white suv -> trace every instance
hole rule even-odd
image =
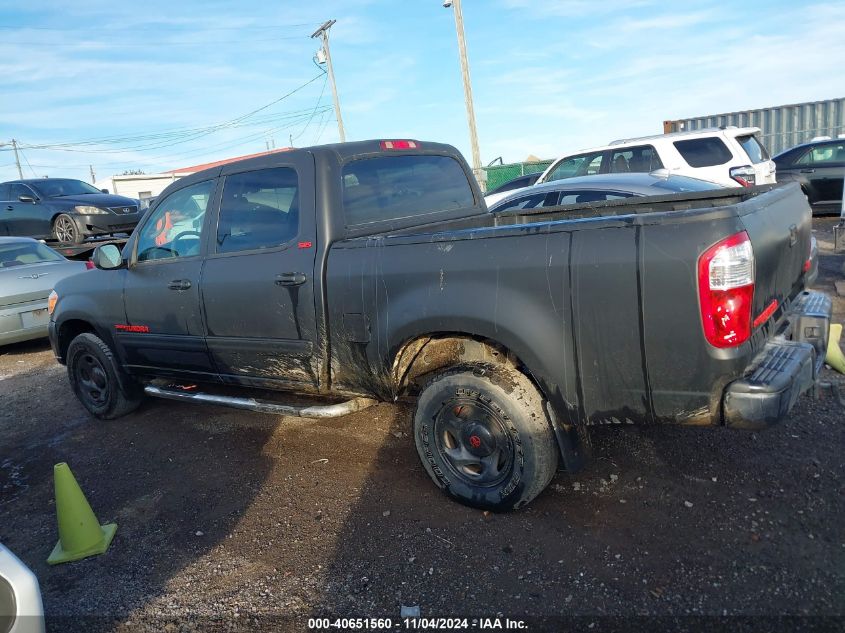
[[[717,183],[726,187],[751,186],[756,184],[775,183],[775,165],[758,139],[759,128],[738,128],[737,127],[711,128],[695,131],[674,133],[613,141],[608,145],[565,156],[553,162],[539,178],[537,184],[578,176],[612,173],[649,172],[661,169],[677,174]],[[494,202],[487,197],[488,206]]]

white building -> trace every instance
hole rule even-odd
[[[283,148],[242,156],[234,157],[202,164],[171,170],[157,174],[115,175],[110,178],[98,180],[94,185],[100,189],[106,189],[111,193],[137,199],[144,200],[157,197],[168,185],[180,178],[203,170],[241,160],[284,151],[288,151],[292,148]]]

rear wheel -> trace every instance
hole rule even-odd
[[[80,401],[91,414],[100,419],[114,419],[127,414],[138,407],[142,399],[142,391],[139,385],[120,368],[108,346],[93,333],[82,333],[75,337],[69,345],[67,355],[67,369],[72,389]]]
[[[526,376],[512,368],[485,365],[455,368],[442,373],[429,382],[420,395],[414,418],[414,429],[416,446],[424,467],[433,481],[455,499],[470,506],[500,511],[519,508],[535,498],[550,482],[557,468],[558,452],[553,430],[544,411],[542,397]]]
[[[75,222],[71,216],[67,214],[60,214],[54,219],[52,232],[54,239],[62,243],[69,243],[76,244],[82,241],[82,236]]]

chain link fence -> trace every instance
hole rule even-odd
[[[544,171],[552,162],[552,160],[546,160],[534,162],[526,162],[488,166],[482,168],[486,175],[487,180],[486,187],[486,191],[491,191],[502,184],[520,176]]]

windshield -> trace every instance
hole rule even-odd
[[[20,241],[22,242],[0,243],[0,268],[4,268],[49,262],[57,262],[65,260],[60,255],[42,243],[33,241]]]
[[[52,198],[75,195],[97,194],[102,193],[100,190],[85,182],[73,179],[51,179],[36,183],[29,183],[44,197]]]

